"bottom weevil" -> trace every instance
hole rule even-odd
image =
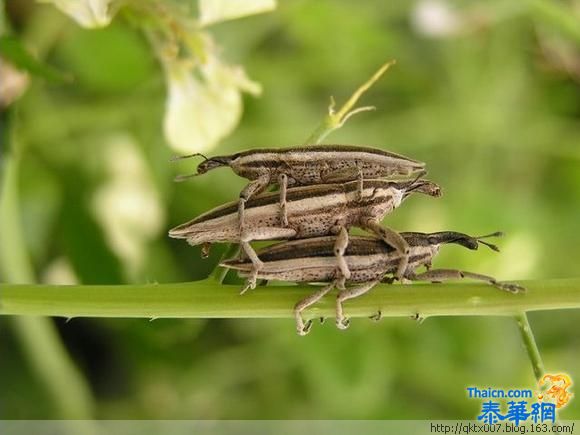
[[[305,322],[302,316],[304,310],[317,302],[335,287],[340,290],[336,302],[336,326],[341,329],[347,329],[349,322],[343,312],[343,302],[361,295],[367,292],[380,282],[393,282],[394,278],[385,276],[392,275],[396,272],[400,255],[396,250],[379,239],[366,237],[352,237],[343,256],[352,274],[348,280],[341,275],[334,252],[335,237],[318,237],[279,243],[266,248],[257,253],[264,265],[257,277],[263,279],[296,282],[318,282],[327,284],[318,291],[297,303],[294,308],[297,330],[300,335],[305,335],[312,325],[312,321]],[[431,263],[442,244],[457,244],[475,251],[481,243],[499,252],[496,246],[481,239],[502,235],[497,233],[476,237],[457,232],[446,231],[433,233],[406,232],[401,234],[409,246],[409,262],[403,276],[403,281],[417,281],[440,282],[448,280],[468,278],[486,282],[502,290],[514,293],[526,290],[519,285],[499,282],[493,277],[460,270],[448,269],[431,269]],[[222,266],[238,270],[241,276],[249,276],[252,271],[252,263],[248,260],[237,260],[223,261]],[[428,271],[417,274],[417,269],[424,265]]]

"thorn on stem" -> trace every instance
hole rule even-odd
[[[333,96],[331,94],[330,98],[330,102],[328,108],[328,112],[329,116],[333,117],[335,115],[335,111],[334,109],[336,105],[336,102]]]
[[[358,113],[369,111],[373,111],[376,110],[376,106],[364,106],[355,109],[347,113],[342,120],[339,120],[339,127],[342,127],[347,120],[354,115]]]

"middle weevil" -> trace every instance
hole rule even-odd
[[[216,242],[228,242],[239,243],[253,265],[253,273],[249,280],[246,289],[255,287],[257,273],[263,265],[249,242],[253,240],[267,240],[296,239],[335,234],[334,250],[343,274],[349,276],[348,267],[340,259],[348,243],[348,227],[355,226],[362,228],[378,236],[401,254],[398,272],[400,278],[406,267],[408,247],[406,241],[395,231],[380,225],[380,221],[397,207],[412,193],[420,193],[436,197],[440,196],[440,188],[434,182],[418,179],[403,181],[365,180],[363,194],[359,198],[357,181],[341,184],[320,185],[291,188],[287,193],[288,226],[281,226],[275,211],[279,205],[277,193],[265,194],[251,199],[247,205],[246,225],[241,230],[238,224],[237,206],[235,202],[224,204],[170,230],[169,237],[186,239],[190,245],[203,245]]]

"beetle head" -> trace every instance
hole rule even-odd
[[[208,159],[206,156],[200,153],[196,153],[189,155],[183,156],[179,156],[172,159],[172,161],[181,160],[199,156],[204,158],[204,161],[199,164],[197,168],[197,172],[192,174],[183,175],[179,175],[174,178],[174,181],[182,181],[204,174],[210,170],[218,167],[225,166],[229,166],[231,162],[236,156],[219,156]]]
[[[425,194],[434,197],[441,197],[441,190],[440,186],[435,183],[421,178],[426,175],[426,171],[422,170],[413,180],[402,182],[397,182],[398,187],[403,191],[403,198],[407,198],[411,194],[415,192]]]
[[[197,166],[197,175],[200,175],[218,167],[229,166],[232,160],[232,156],[218,156],[214,157],[207,159],[207,158]]]
[[[457,232],[446,231],[442,232],[432,233],[427,235],[428,244],[434,245],[449,244],[451,243],[460,245],[472,250],[477,250],[480,244],[486,245],[493,250],[499,252],[499,248],[495,245],[481,239],[492,237],[498,237],[503,236],[503,232],[497,232],[482,236],[470,236],[466,234]]]
[[[404,199],[413,193],[422,193],[434,197],[441,197],[441,189],[439,185],[433,182],[426,180],[417,179],[410,182],[406,184],[404,191]]]

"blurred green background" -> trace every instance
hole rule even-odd
[[[288,0],[280,2],[276,11],[212,26],[211,31],[226,60],[244,65],[249,76],[264,86],[261,98],[244,97],[244,115],[237,129],[209,153],[220,154],[254,147],[287,146],[303,143],[326,113],[330,94],[340,103],[389,58],[399,61],[363,98],[362,103],[377,106],[377,111],[357,115],[325,143],[369,144],[428,162],[429,176],[445,189],[441,200],[414,196],[387,221],[394,229],[418,231],[456,230],[476,235],[505,230],[501,255],[487,250],[468,252],[456,246],[444,249],[434,265],[490,274],[500,279],[542,279],[579,276],[580,254],[580,1],[365,2]],[[467,385],[534,388],[536,384],[513,318],[468,318],[430,318],[421,324],[405,319],[384,319],[380,323],[358,320],[346,331],[337,331],[332,322],[316,326],[308,337],[297,337],[292,320],[226,320],[54,319],[58,332],[93,396],[92,417],[107,419],[149,418],[154,419],[472,419],[480,411],[480,401],[466,399]],[[23,97],[2,110],[2,161],[14,149],[20,150],[19,201],[24,237],[38,283],[131,283],[184,281],[205,278],[215,266],[225,247],[215,246],[209,259],[200,259],[200,250],[165,236],[168,229],[237,196],[245,181],[226,170],[215,171],[186,183],[173,183],[174,175],[194,171],[196,161],[173,162],[161,128],[167,92],[162,71],[148,43],[135,24],[119,15],[106,29],[85,30],[51,6],[28,1],[7,0],[7,20],[14,34],[45,62],[73,77],[74,81],[56,82],[32,77]],[[0,418],[60,418],[63,414],[53,394],[70,395],[66,381],[51,391],[41,379],[42,350],[23,346],[17,321],[0,317]],[[567,372],[580,383],[580,312],[552,311],[529,315],[548,372]],[[559,417],[580,419],[580,399],[575,398]],[[60,378],[49,370],[44,376]]]

